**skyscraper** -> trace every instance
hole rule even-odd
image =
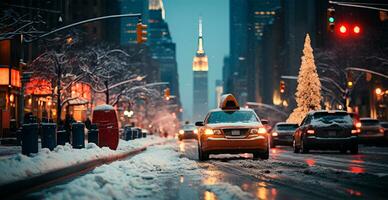
[[[193,96],[194,100],[193,109],[193,120],[197,121],[198,120],[203,120],[205,115],[208,110],[208,58],[203,48],[202,24],[201,18],[199,21],[199,30],[198,45],[198,49],[193,59],[193,65],[192,65],[194,76],[193,83],[194,81]]]
[[[176,96],[178,104],[180,104],[179,95],[179,90],[178,75],[176,57],[176,44],[172,40],[168,24],[165,19],[165,11],[162,0],[151,0],[149,3],[148,35],[148,43],[150,50],[152,60],[156,62],[159,66],[160,76],[160,80],[163,82],[168,82],[171,93],[171,95]]]

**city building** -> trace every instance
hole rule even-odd
[[[202,23],[201,18],[199,21],[199,27],[198,48],[196,54],[193,59],[192,70],[193,68],[193,115],[192,117],[194,121],[202,121],[208,111],[208,58],[204,50],[203,46]]]
[[[160,81],[169,83],[168,87],[169,87],[171,95],[176,97],[179,103],[179,87],[177,66],[176,55],[176,44],[172,40],[168,25],[165,19],[165,11],[162,0],[152,0],[149,2],[149,6],[148,33],[148,40],[147,42],[149,47],[151,59],[154,60],[157,65],[159,65],[160,77]]]
[[[262,65],[261,54],[267,52],[262,50],[262,39],[265,26],[272,22],[276,12],[276,11],[280,6],[280,2],[267,0],[268,1],[238,0],[230,0],[230,51],[229,62],[224,69],[226,71],[224,76],[225,92],[235,94],[239,102],[243,104],[248,101],[261,102],[263,98],[261,94],[258,76],[263,72],[259,71],[259,66]]]
[[[216,80],[216,84],[215,93],[216,100],[214,108],[218,107],[220,105],[221,97],[223,93],[223,81],[221,80]]]

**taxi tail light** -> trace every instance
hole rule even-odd
[[[311,129],[308,129],[307,132],[309,134],[315,134],[315,130]]]
[[[272,135],[273,136],[278,136],[278,133],[277,132],[273,132]]]
[[[267,130],[263,127],[261,127],[257,129],[252,129],[250,130],[250,134],[266,134],[267,132]]]
[[[184,130],[179,130],[179,134],[182,134],[180,135],[184,134]]]

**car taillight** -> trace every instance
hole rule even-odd
[[[272,135],[273,136],[278,136],[278,133],[277,132],[273,132]]]
[[[312,129],[308,129],[307,132],[309,134],[315,134],[315,131]]]
[[[352,134],[356,134],[359,133],[359,129],[352,129],[351,132]]]
[[[361,122],[358,122],[355,124],[356,128],[361,128],[362,125]]]
[[[263,127],[261,127],[257,129],[252,129],[250,130],[250,134],[263,134],[267,133],[267,130]]]
[[[379,132],[382,133],[384,133],[384,128],[379,128]]]
[[[179,134],[182,134],[180,135],[184,134],[184,130],[179,130]]]

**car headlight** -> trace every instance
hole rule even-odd
[[[278,136],[278,133],[277,132],[273,132],[272,135],[272,136],[276,136],[274,137]]]
[[[194,132],[196,135],[198,133],[198,129],[194,129],[193,133]]]
[[[221,130],[215,129],[217,130],[213,130],[213,133],[216,135],[221,135],[222,134]]]
[[[214,133],[212,129],[205,129],[205,135],[213,135]]]
[[[179,130],[179,134],[182,134],[180,135],[184,134],[184,130]]]

